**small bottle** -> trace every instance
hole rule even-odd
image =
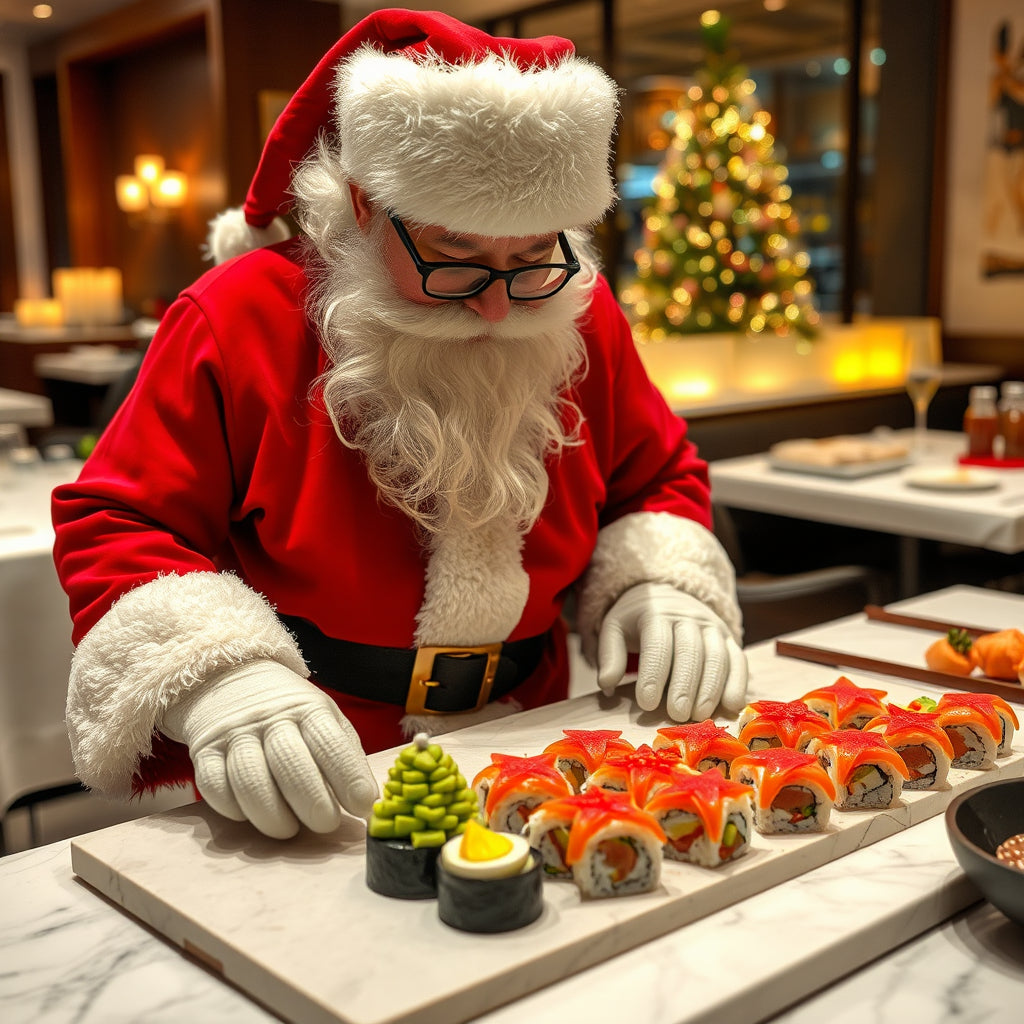
[[[1003,382],[999,407],[1000,431],[1003,438],[1003,459],[1024,459],[1024,382],[1018,381]]]
[[[997,389],[993,386],[973,386],[969,392],[969,404],[964,417],[963,429],[967,437],[968,447],[967,455],[972,458],[991,458],[994,454],[994,441],[999,432],[999,422],[996,405]]]

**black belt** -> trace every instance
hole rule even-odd
[[[411,649],[370,645],[329,637],[306,619],[279,614],[280,620],[297,639],[305,659],[317,681],[328,688],[356,697],[404,706],[409,713],[451,713],[479,709],[487,703],[507,694],[530,675],[540,663],[548,637],[547,633],[516,641],[468,647],[442,646]]]

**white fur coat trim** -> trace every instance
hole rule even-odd
[[[435,539],[426,573],[425,597],[417,616],[416,645],[475,645],[505,640],[521,618],[529,594],[529,579],[522,565],[521,551],[523,539],[513,522],[496,521],[474,530],[449,532]]]
[[[645,582],[667,583],[705,603],[724,621],[739,643],[742,635],[741,615],[736,599],[734,569],[723,548],[711,532],[696,522],[668,513],[639,512],[622,517],[600,530],[594,552],[579,592],[578,623],[583,649],[590,652],[596,651],[597,638],[604,615],[619,597],[632,586]]]
[[[341,64],[337,73],[334,113],[342,160],[348,172],[380,206],[414,222],[443,225],[451,230],[500,237],[529,235],[596,223],[616,198],[607,163],[618,107],[617,87],[601,69],[581,57],[565,57],[555,65],[525,68],[493,54],[473,62],[449,64],[437,57],[416,58],[366,47]]]
[[[76,769],[82,783],[116,799],[128,799],[140,759],[151,753],[153,735],[165,709],[184,693],[236,665],[256,659],[274,659],[305,678],[309,673],[297,645],[264,598],[230,573],[195,572],[184,575],[165,575],[130,591],[118,600],[80,643],[73,658],[67,704],[67,722]]]

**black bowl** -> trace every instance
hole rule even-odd
[[[1024,778],[997,782],[967,791],[954,799],[945,810],[945,823],[952,847],[959,864],[984,897],[1015,922],[1024,926],[1024,870],[1002,863],[995,855],[996,848],[1009,837],[1024,832]]]

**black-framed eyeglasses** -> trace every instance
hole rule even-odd
[[[448,300],[466,299],[483,292],[497,279],[505,283],[509,298],[514,301],[532,301],[550,298],[563,288],[581,268],[564,234],[560,231],[556,238],[565,262],[557,263],[533,264],[510,270],[498,270],[487,265],[468,262],[428,262],[421,258],[410,235],[401,220],[392,213],[388,213],[389,218],[421,276],[423,292],[429,297]]]

